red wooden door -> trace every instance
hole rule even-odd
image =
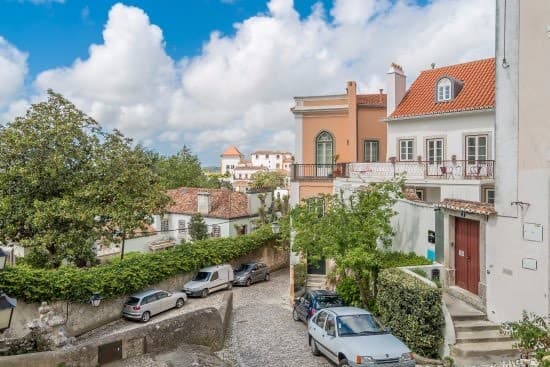
[[[478,295],[478,284],[480,279],[479,250],[479,222],[460,218],[455,218],[455,281],[456,285],[473,293]]]

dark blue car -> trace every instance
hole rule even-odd
[[[345,306],[344,302],[334,291],[322,290],[311,290],[306,292],[303,296],[295,299],[293,309],[293,319],[296,321],[301,321],[306,322],[319,310],[323,308]]]

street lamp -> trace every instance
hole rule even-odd
[[[0,332],[2,332],[9,328],[11,323],[14,308],[16,307],[16,300],[7,296],[1,289],[0,291]]]
[[[280,230],[280,224],[277,222],[272,222],[271,225],[271,227],[273,234],[279,234]]]
[[[5,267],[7,259],[8,254],[0,248],[0,271],[3,271]]]
[[[90,303],[93,305],[91,306],[98,307],[100,304],[102,299],[99,293],[95,292],[97,293],[93,293],[93,294],[90,298]]]

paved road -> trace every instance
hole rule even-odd
[[[288,269],[273,274],[269,282],[258,283],[246,288],[234,288],[234,309],[232,319],[232,327],[226,343],[226,349],[216,354],[231,365],[242,367],[258,367],[262,366],[285,367],[317,367],[334,366],[322,357],[315,357],[311,354],[307,341],[307,329],[304,323],[292,321],[289,297],[289,280]]]

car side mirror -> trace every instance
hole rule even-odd
[[[327,330],[327,335],[330,336],[335,337],[336,335],[336,333],[334,329],[330,329],[332,330]]]

